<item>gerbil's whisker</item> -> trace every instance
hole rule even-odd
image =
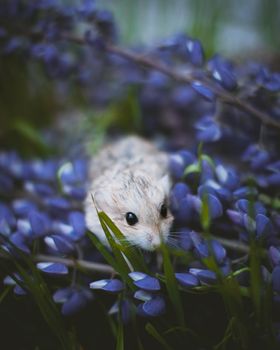
[[[171,238],[169,237],[166,243],[167,243],[167,245],[171,246],[169,247],[179,248],[179,245],[177,240],[171,237]]]

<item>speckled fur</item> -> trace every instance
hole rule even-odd
[[[144,249],[148,250],[152,250],[160,244],[160,236],[166,241],[173,219],[169,209],[167,218],[160,217],[160,208],[163,203],[168,204],[168,196],[170,188],[170,183],[168,173],[168,158],[166,154],[157,150],[154,145],[146,141],[135,136],[131,136],[104,148],[92,161],[90,167],[90,178],[93,181],[90,183],[88,195],[85,202],[86,222],[89,229],[94,233],[107,245],[106,237],[100,225],[92,197],[98,210],[103,211],[111,218],[131,244],[139,246]],[[125,218],[126,212],[132,212],[136,214],[139,220],[137,224],[133,226],[128,225]]]

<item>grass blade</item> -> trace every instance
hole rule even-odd
[[[168,345],[166,341],[159,333],[156,329],[151,323],[147,323],[145,327],[146,331],[162,345],[164,349],[168,350],[172,350],[172,348]]]
[[[167,247],[166,247],[163,242],[161,245],[161,249],[163,257],[163,265],[165,277],[166,286],[169,297],[173,305],[177,318],[179,325],[183,326],[185,325],[183,308],[177,282],[172,265]]]

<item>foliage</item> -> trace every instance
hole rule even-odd
[[[94,2],[86,1],[78,6],[65,6],[56,1],[42,0],[38,1],[5,1],[0,4],[0,61],[10,68],[17,62],[14,74],[19,74],[19,67],[24,64],[23,77],[19,77],[19,87],[11,80],[8,90],[16,89],[14,99],[21,98],[20,106],[27,106],[20,116],[9,93],[9,101],[3,105],[4,125],[0,138],[9,149],[0,153],[0,188],[1,282],[0,306],[5,310],[30,302],[43,315],[39,322],[42,334],[30,346],[45,349],[90,349],[102,341],[105,348],[113,348],[220,349],[278,348],[279,344],[280,242],[279,186],[280,182],[279,140],[280,118],[279,107],[280,75],[264,65],[256,63],[235,64],[217,54],[206,61],[203,48],[199,41],[184,34],[178,34],[162,42],[160,46],[150,49],[126,50],[117,45],[117,27],[110,12],[98,8]],[[107,136],[121,135],[132,130],[152,139],[160,135],[170,159],[170,172],[173,182],[170,198],[170,207],[175,219],[168,241],[162,243],[155,252],[144,252],[128,243],[122,233],[107,214],[99,211],[98,216],[108,242],[109,249],[87,230],[83,210],[83,202],[86,195],[87,161],[85,151],[76,150],[77,145],[91,138],[87,150],[95,151]],[[61,106],[74,98],[78,104],[86,105],[87,117],[80,129],[63,117],[63,137],[67,138],[65,124],[74,147],[57,145],[57,125],[42,134],[36,127],[42,125],[40,119],[30,115],[28,109],[32,103],[27,88],[37,90],[31,74],[45,71],[48,87],[35,106],[44,101],[42,111],[50,116],[57,103]],[[18,341],[8,337],[14,323],[8,321],[6,327],[9,348],[18,348]],[[34,153],[48,157],[23,159],[22,155]],[[56,156],[49,151],[49,143],[57,152]],[[32,324],[32,319],[25,314],[26,324]],[[42,93],[39,88],[32,97],[36,98]],[[44,346],[46,334],[52,335]],[[22,145],[22,153],[14,152]],[[62,305],[60,315],[56,304]]]

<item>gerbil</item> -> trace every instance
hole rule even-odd
[[[105,212],[122,232],[128,242],[147,250],[152,250],[160,245],[161,239],[166,240],[174,217],[170,213],[168,200],[170,185],[168,173],[168,155],[157,150],[155,146],[148,142],[135,136],[129,136],[104,148],[91,160],[89,173],[90,183],[88,194],[85,203],[86,222],[88,227],[103,243],[109,245],[99,221],[96,210]]]

